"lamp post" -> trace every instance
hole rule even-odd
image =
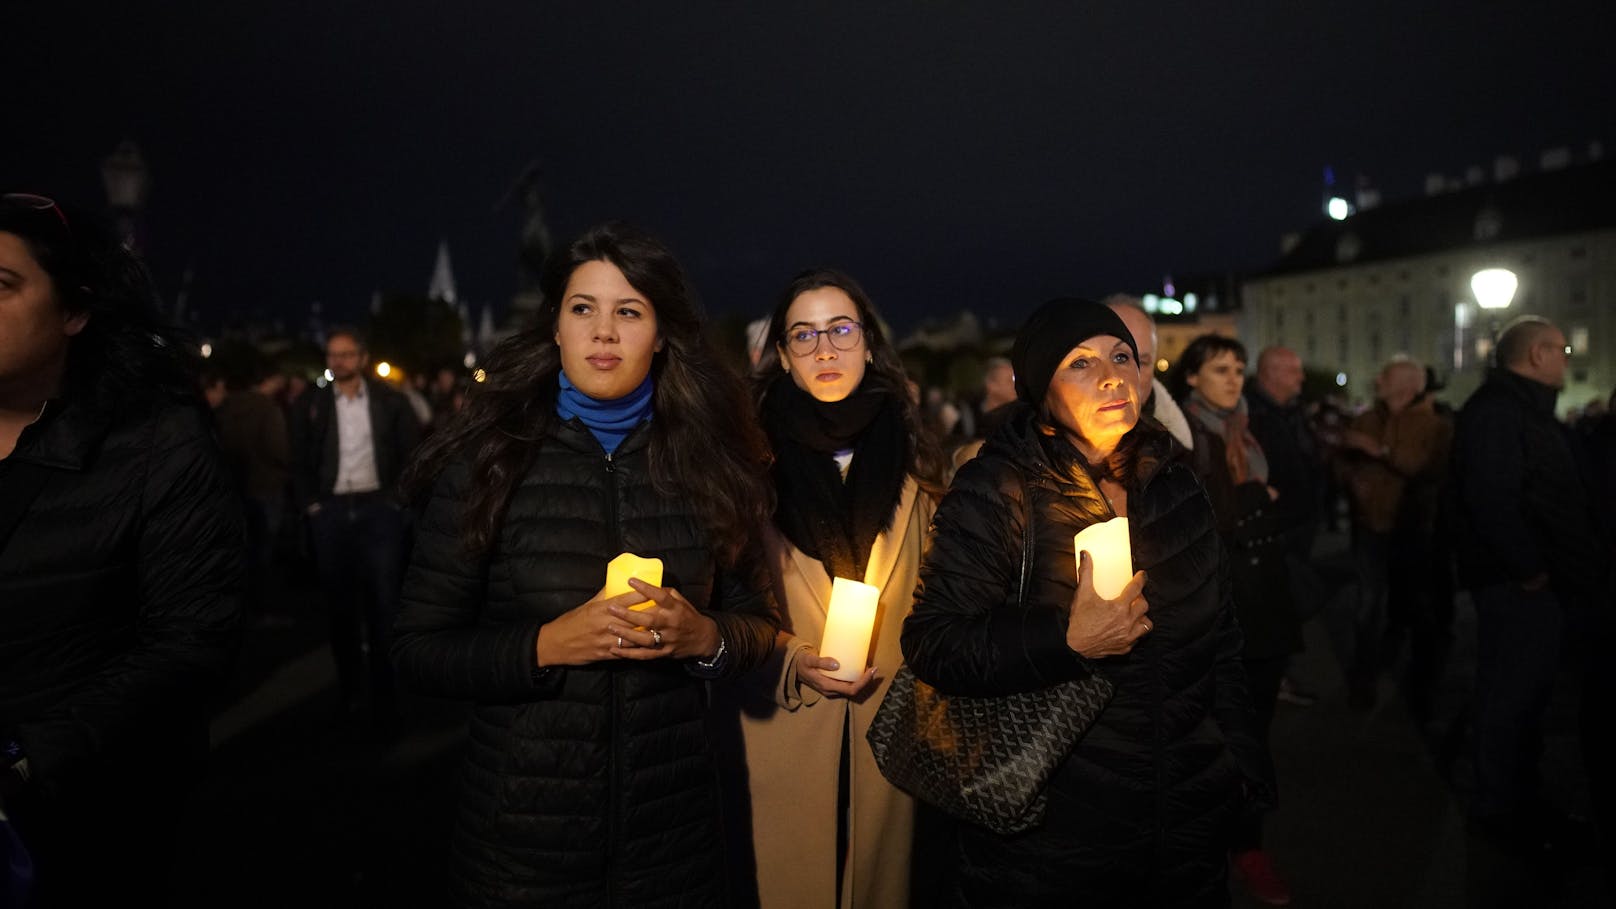
[[[102,162],[102,175],[109,206],[115,216],[119,235],[126,247],[139,252],[138,216],[145,203],[150,183],[148,170],[138,147],[131,141],[125,140]]]

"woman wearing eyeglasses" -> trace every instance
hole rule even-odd
[[[736,687],[749,784],[749,812],[741,810],[737,828],[751,831],[758,899],[763,907],[907,906],[914,807],[911,798],[889,785],[876,768],[864,734],[902,658],[897,637],[911,604],[915,579],[941,470],[938,448],[923,434],[899,358],[866,294],[852,278],[830,268],[799,274],[782,293],[770,319],[767,337],[774,341],[760,362],[757,381],[763,424],[775,453],[773,477],[777,502],[769,545],[777,595],[786,617],[771,658]],[[866,665],[861,658],[851,682],[831,676],[840,664],[820,652],[834,578],[840,577],[879,587],[879,605]]]
[[[0,196],[0,814],[8,816],[33,863],[33,906],[88,906],[172,902],[167,888],[186,791],[200,777],[208,750],[208,699],[229,671],[238,627],[243,550],[240,506],[220,460],[196,389],[193,350],[163,320],[146,270],[106,225],[36,194]],[[18,865],[0,841],[0,904],[6,904]]]
[[[452,842],[450,903],[463,906],[576,906],[717,905],[726,879],[714,754],[708,740],[706,680],[743,673],[766,657],[778,626],[755,543],[767,519],[766,444],[748,413],[745,388],[709,347],[684,272],[661,242],[625,224],[590,229],[546,265],[540,325],[500,345],[485,366],[487,374],[449,425],[432,435],[405,482],[417,492],[430,490],[405,584],[392,656],[402,678],[424,693],[474,701]],[[604,597],[607,563],[622,552],[663,560],[662,587],[635,581],[632,593]]]

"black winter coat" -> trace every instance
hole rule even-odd
[[[1556,592],[1573,600],[1603,602],[1609,591],[1610,567],[1568,433],[1553,414],[1557,390],[1505,370],[1494,370],[1468,400],[1457,417],[1453,475],[1460,535],[1456,550],[1461,581],[1469,588],[1507,583],[1520,584],[1546,572]]]
[[[1142,454],[1127,499],[1134,565],[1149,574],[1144,591],[1155,627],[1127,655],[1089,661],[1066,647],[1066,617],[1076,584],[1073,535],[1114,514],[1067,441],[1043,435],[1024,408],[959,472],[936,514],[932,546],[921,568],[914,609],[904,627],[903,654],[917,676],[948,693],[991,697],[1100,673],[1113,684],[1114,698],[1053,776],[1044,824],[1019,836],[1005,837],[962,825],[957,902],[973,906],[1162,906],[1226,904],[1225,831],[1241,807],[1272,802],[1273,770],[1253,731],[1254,720],[1240,661],[1241,635],[1220,576],[1220,544],[1207,498],[1186,465],[1168,457],[1172,442],[1164,431],[1142,425]],[[1025,611],[1017,607],[1017,584],[1024,522],[1018,471],[1026,479],[1036,549]]]
[[[26,513],[0,548],[0,740],[17,739],[29,763],[31,783],[7,808],[37,856],[41,891],[52,890],[64,904],[81,904],[81,891],[115,881],[123,898],[137,899],[161,884],[185,783],[194,782],[207,752],[208,697],[227,676],[237,641],[243,549],[240,507],[198,406],[129,402],[101,409],[69,400],[51,402],[40,419],[24,430],[12,455],[0,461],[0,499],[16,503],[31,495]],[[131,864],[139,867],[139,879],[122,876]]]
[[[1291,585],[1283,514],[1268,494],[1264,483],[1253,480],[1235,484],[1227,466],[1225,441],[1192,413],[1187,415],[1195,447],[1187,459],[1207,493],[1229,559],[1229,587],[1244,640],[1243,659],[1267,659],[1285,656],[1303,649],[1301,623]]]
[[[707,701],[704,681],[682,663],[616,661],[537,672],[535,644],[540,626],[587,601],[602,587],[608,560],[624,551],[664,560],[664,586],[674,587],[717,621],[726,646],[725,674],[741,673],[763,660],[773,643],[778,621],[768,595],[716,569],[707,533],[684,499],[663,496],[652,487],[648,461],[649,424],[640,425],[610,457],[577,419],[553,426],[516,491],[491,554],[479,562],[464,556],[457,525],[471,479],[464,463],[450,467],[436,485],[419,526],[392,653],[401,678],[427,694],[475,700],[453,839],[451,897],[456,904],[479,906],[705,906],[721,904],[724,883],[718,783],[704,725]]]

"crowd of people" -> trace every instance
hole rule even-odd
[[[1356,584],[1331,629],[1354,708],[1397,694],[1426,723],[1452,637],[1456,591],[1469,590],[1478,618],[1472,817],[1479,833],[1522,855],[1559,852],[1580,829],[1544,797],[1537,770],[1549,690],[1568,664],[1584,686],[1582,740],[1599,825],[1611,824],[1609,680],[1593,668],[1611,633],[1616,423],[1594,414],[1569,427],[1554,417],[1571,350],[1555,324],[1527,316],[1502,331],[1487,382],[1456,412],[1437,401],[1427,368],[1405,357],[1384,364],[1372,405],[1348,417],[1303,401],[1304,366],[1295,352],[1208,333],[1158,378],[1155,325],[1133,297],[1053,299],[1034,310],[1005,356],[985,361],[981,401],[949,402],[912,382],[875,304],[850,274],[822,267],[797,274],[776,298],[752,375],[741,377],[712,343],[680,263],[658,239],[621,222],[593,227],[551,256],[538,323],[500,344],[474,388],[448,374],[401,390],[373,376],[361,332],[335,328],[324,337],[328,381],[293,391],[273,366],[209,376],[191,341],[163,321],[141,263],[92,217],[28,193],[0,197],[0,907],[94,905],[161,888],[177,817],[164,809],[207,758],[209,699],[251,627],[289,527],[308,535],[346,714],[383,738],[407,725],[399,688],[471,704],[441,902],[456,905],[1029,906],[1056,905],[1227,906],[1231,874],[1258,901],[1285,906],[1291,893],[1263,837],[1280,792],[1268,735],[1278,704],[1313,700],[1288,674],[1304,623],[1327,600],[1311,556],[1345,499]],[[942,813],[885,779],[867,737],[900,665],[943,697],[994,701],[1070,683],[1095,683],[1105,708],[1066,743],[1045,786],[1042,822],[1012,836]],[[836,585],[847,580],[875,589],[870,644],[859,666],[820,652]],[[1127,517],[1133,575],[1117,594],[1097,590],[1095,557],[1072,546],[1079,530]],[[660,574],[608,587],[608,564],[624,553],[660,561]]]

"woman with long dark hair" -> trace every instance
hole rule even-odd
[[[941,477],[939,450],[922,429],[900,360],[866,293],[853,278],[832,268],[801,272],[781,293],[769,320],[766,349],[754,383],[765,430],[774,451],[773,481],[777,502],[767,540],[776,598],[786,616],[771,658],[734,687],[747,769],[747,810],[737,812],[736,829],[750,832],[758,890],[740,894],[743,903],[756,899],[764,906],[907,906],[914,802],[881,777],[864,736],[901,660],[898,635],[911,606],[915,578]],[[856,667],[840,667],[835,658],[819,653],[835,578],[864,582],[881,589],[871,644]]]
[[[455,905],[710,905],[721,901],[724,877],[716,775],[706,730],[705,680],[742,673],[767,656],[777,625],[754,547],[768,512],[767,447],[749,412],[744,388],[708,345],[684,272],[663,244],[635,228],[614,223],[593,228],[553,256],[545,271],[539,326],[500,345],[485,366],[487,377],[450,424],[429,438],[405,485],[426,500],[392,650],[401,677],[425,693],[475,701],[453,837],[450,895]],[[623,551],[664,562],[661,587],[633,580],[633,593],[602,597],[608,562]]]
[[[216,690],[230,668],[239,620],[243,549],[240,507],[212,440],[195,381],[195,349],[161,318],[157,296],[145,268],[104,223],[40,195],[0,195],[0,811],[9,816],[33,860],[37,888],[30,906],[71,906],[170,901],[167,886],[186,789],[198,779],[208,750],[207,693]]]
[[[1238,339],[1207,333],[1190,341],[1168,378],[1168,386],[1184,410],[1194,441],[1192,465],[1210,497],[1221,537],[1230,552],[1230,589],[1244,636],[1242,660],[1257,720],[1257,730],[1265,750],[1281,682],[1291,654],[1302,649],[1301,623],[1292,597],[1279,511],[1273,506],[1278,494],[1267,482],[1268,470],[1266,455],[1249,428],[1243,388],[1248,355]],[[1238,822],[1231,845],[1234,870],[1244,886],[1261,901],[1282,906],[1290,900],[1289,888],[1262,847],[1262,814],[1253,812]]]
[[[1271,798],[1272,770],[1255,738],[1240,662],[1240,631],[1219,577],[1219,543],[1207,499],[1164,428],[1140,417],[1141,390],[1149,381],[1128,328],[1112,309],[1086,300],[1056,299],[1039,308],[1019,331],[1012,354],[1019,403],[976,458],[962,466],[936,514],[932,546],[922,566],[913,612],[903,628],[903,652],[916,676],[948,694],[987,698],[1027,692],[1098,675],[1111,684],[1111,700],[1058,765],[1045,791],[1048,808],[1041,825],[1010,837],[967,823],[960,825],[952,904],[979,906],[1227,906],[1226,826],[1244,805]],[[1129,520],[1134,578],[1111,600],[1096,592],[1091,557],[1074,558],[1074,534],[1116,516]],[[1031,557],[1023,592],[1021,564],[1030,539]]]

